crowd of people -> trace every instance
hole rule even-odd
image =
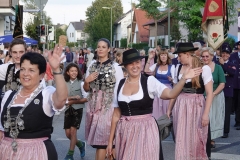
[[[146,55],[144,50],[112,48],[108,39],[102,38],[98,41],[95,52],[90,47],[72,51],[69,47],[57,46],[52,50],[46,50],[41,54],[27,46],[22,39],[15,39],[9,44],[5,44],[4,51],[0,51],[1,60],[0,69],[0,88],[5,92],[1,101],[0,128],[0,159],[46,159],[53,160],[58,159],[56,150],[50,136],[53,131],[52,122],[54,114],[64,111],[64,122],[63,126],[66,136],[70,141],[69,147],[64,160],[73,160],[75,145],[79,150],[81,158],[85,157],[85,149],[87,144],[96,149],[95,160],[103,160],[107,157],[119,160],[144,160],[148,159],[155,160],[163,159],[162,147],[161,142],[162,141],[156,120],[165,115],[172,119],[173,125],[173,136],[175,144],[175,160],[187,159],[211,159],[211,149],[216,147],[214,140],[219,137],[227,138],[230,131],[230,115],[235,113],[236,129],[240,131],[240,73],[239,69],[240,63],[240,42],[237,42],[233,52],[229,44],[225,43],[216,51],[201,42],[187,43],[177,43],[176,48],[166,49],[159,45],[155,48],[149,48]],[[85,140],[78,140],[77,131],[81,126],[82,117],[85,117],[85,136]],[[83,115],[83,110],[86,106],[86,115]]]

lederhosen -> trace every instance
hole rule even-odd
[[[202,74],[200,74],[199,79],[199,83],[200,81],[201,88],[196,89],[192,88],[192,82],[185,83],[184,87],[183,88],[182,92],[188,93],[199,94],[204,94],[205,90],[205,88],[204,83],[202,78]],[[208,136],[207,140],[206,147],[207,156],[210,157],[211,157],[211,137],[210,124],[209,122],[208,129]],[[179,76],[179,74],[182,67],[182,65],[179,65],[178,71],[177,74],[177,79]]]
[[[42,92],[40,92],[32,101],[26,108],[23,113],[23,117],[22,118],[24,122],[24,125],[25,129],[21,130],[19,130],[19,133],[17,138],[22,139],[32,139],[37,138],[48,137],[49,139],[45,141],[43,141],[46,147],[47,152],[49,160],[57,160],[58,158],[56,150],[51,140],[51,134],[53,131],[52,123],[53,119],[53,116],[49,117],[45,114],[42,105],[43,107],[43,99]],[[5,120],[6,122],[6,118],[5,116],[7,111],[7,107],[16,92],[14,91],[13,91],[8,98],[5,104],[4,105],[3,110],[1,116],[1,122],[3,126],[4,122]],[[11,117],[15,117],[18,115],[19,111],[22,107],[11,107],[10,110]],[[11,138],[9,134],[9,132],[4,132],[5,137],[7,137]],[[35,104],[33,100],[37,100],[40,102],[36,104]]]

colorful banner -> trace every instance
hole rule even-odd
[[[202,24],[201,26],[204,32],[206,33],[207,37],[208,44],[215,50],[220,47],[227,37],[225,33],[224,35],[225,26],[224,28],[226,17],[226,13],[227,13],[225,9],[226,7],[226,0],[207,0],[205,6],[203,15]]]

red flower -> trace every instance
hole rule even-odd
[[[216,33],[212,33],[212,37],[214,38],[217,38],[218,36],[218,34]]]

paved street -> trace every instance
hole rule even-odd
[[[234,122],[234,117],[236,116],[231,116],[231,130],[229,136],[230,137],[226,139],[220,138],[216,139],[216,148],[212,150],[212,159],[225,160],[240,160],[240,131],[238,131],[233,128]],[[59,160],[63,160],[68,150],[69,146],[69,140],[66,138],[65,133],[63,129],[63,124],[64,114],[62,113],[59,115],[54,117],[53,125],[54,127],[54,131],[52,135],[52,139],[54,143],[58,153]],[[165,160],[174,160],[174,150],[175,148],[171,136],[164,141],[162,143],[164,156]],[[94,160],[95,151],[92,147],[88,146],[87,147],[86,158],[85,156],[84,160]],[[78,138],[80,139],[84,139],[84,131],[85,117],[84,117],[81,124],[81,128],[78,131]],[[77,147],[75,150],[74,157],[75,160],[81,159],[79,155],[79,151]]]

